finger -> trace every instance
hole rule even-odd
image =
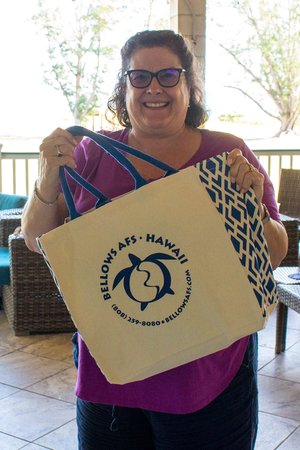
[[[71,154],[67,154],[66,146],[62,147],[56,147],[52,146],[49,148],[47,147],[43,149],[41,145],[40,160],[40,165],[47,173],[49,169],[57,168],[66,165],[72,168],[76,168],[76,164],[73,153],[71,149]]]
[[[247,162],[246,158],[243,155],[240,149],[236,148],[235,148],[228,154],[227,159],[227,161],[230,166],[230,173],[231,181],[234,182],[236,181],[236,176],[237,178],[239,164],[243,162]]]
[[[65,154],[61,152],[57,154],[48,154],[44,152],[41,152],[41,166],[44,166],[45,169],[62,166],[66,165],[72,168],[76,168],[77,166],[75,161],[73,155],[71,155]]]
[[[69,140],[64,137],[60,136],[56,136],[51,138],[50,137],[46,140],[44,140],[40,146],[40,151],[44,153],[45,155],[50,156],[58,156],[59,154],[68,155],[73,155],[75,147],[77,146],[77,141],[76,144],[75,144]]]
[[[249,169],[244,175],[242,181],[239,185],[238,188],[242,194],[249,190],[250,187],[254,187],[255,185],[259,184],[259,173],[255,171],[253,170],[255,169]]]
[[[63,142],[68,142],[76,146],[80,141],[83,138],[79,136],[75,137],[72,134],[65,130],[61,128],[57,128],[48,136],[43,140],[43,144],[54,139],[58,139],[62,141]]]
[[[251,175],[254,171],[254,167],[247,161],[241,160],[232,168],[232,174],[233,172],[232,181],[234,179],[236,183],[238,191],[239,190],[241,190],[244,184],[244,181],[247,177],[247,180],[251,179]]]
[[[56,141],[48,140],[48,142],[44,142],[40,147],[40,151],[41,167],[42,165],[47,172],[47,169],[61,166],[66,165],[72,168],[76,168],[76,165],[73,154],[74,152],[74,146],[69,143],[64,141],[60,144],[56,143],[62,141]]]
[[[264,177],[243,155],[240,149],[235,148],[228,154],[227,161],[230,166],[230,176],[232,182],[236,182],[237,188],[243,194],[247,191],[252,187],[257,198],[261,202],[263,194],[264,186]]]
[[[234,164],[238,156],[242,156],[242,151],[240,149],[236,148],[233,149],[233,150],[228,153],[227,160],[228,163],[231,167]]]
[[[75,139],[77,145],[80,143],[83,138],[83,136],[75,136],[73,140]]]
[[[40,164],[42,172],[45,176],[50,173],[58,173],[58,168],[65,165],[74,169],[77,167],[73,156],[75,148],[82,139],[82,136],[77,136],[75,137],[67,131],[60,128],[59,127],[43,140],[40,146]]]
[[[246,163],[242,162],[239,166],[239,169],[236,183],[237,185],[237,189],[243,194],[248,191],[250,187],[253,189],[256,196],[259,201],[262,200],[264,180],[264,176],[254,167],[248,162]],[[245,173],[245,166],[248,169]]]
[[[238,153],[233,154],[232,156],[230,167],[230,172],[231,182],[235,182],[239,185],[240,185],[245,175],[250,169],[248,160],[240,153],[236,152]]]
[[[75,138],[68,132],[61,129],[57,129],[46,138],[43,141],[40,147],[40,150],[42,159],[49,159],[49,161],[54,158],[61,158],[60,161],[51,160],[54,166],[67,165],[73,168],[77,167],[73,158],[74,150],[77,145],[81,141],[82,137],[79,136]]]
[[[242,194],[246,192],[251,187],[254,191],[256,197],[259,202],[263,201],[262,200],[264,188],[264,175],[257,171],[252,171],[254,172],[249,173],[245,176],[244,183],[241,189]]]
[[[45,157],[52,156],[58,156],[67,155],[72,156],[75,148],[81,140],[83,138],[79,136],[75,138],[67,131],[60,128],[55,129],[50,135],[45,138],[40,146],[40,150],[44,155]]]

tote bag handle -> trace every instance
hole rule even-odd
[[[73,126],[66,129],[69,132],[74,136],[86,136],[93,140],[96,144],[100,146],[118,162],[123,167],[130,173],[135,182],[135,190],[149,183],[140,174],[135,167],[131,162],[120,150],[123,150],[132,155],[147,162],[152,165],[161,169],[166,172],[165,176],[178,172],[177,170],[153,157],[123,143],[99,133],[96,133],[86,128],[79,126]],[[74,201],[66,178],[65,172],[66,170],[74,180],[97,198],[95,206],[97,208],[102,206],[106,203],[112,201],[107,196],[93,186],[73,169],[66,166],[60,166],[60,179],[63,191],[69,211],[71,220],[72,220],[81,215],[76,209]]]

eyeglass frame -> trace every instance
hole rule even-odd
[[[182,68],[169,67],[167,68],[163,68],[156,72],[152,72],[144,69],[130,69],[126,71],[125,70],[124,76],[128,76],[130,83],[134,88],[139,89],[144,89],[150,86],[151,82],[152,82],[153,78],[156,78],[158,83],[161,87],[168,88],[174,87],[179,83],[180,79],[182,73],[186,73],[186,69]],[[158,75],[161,72],[167,70],[174,70],[178,72],[178,79],[174,85],[168,86],[163,85],[159,80]],[[145,72],[151,76],[149,83],[144,86],[134,86],[134,83],[133,85],[130,75],[134,72]]]

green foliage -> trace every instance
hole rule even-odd
[[[243,117],[243,115],[239,114],[222,114],[219,116],[219,120],[223,122],[237,123],[241,122],[241,120]]]
[[[276,107],[277,114],[267,108],[250,92],[246,92],[242,86],[229,86],[237,89],[253,101],[266,113],[278,119],[281,124],[279,134],[293,129],[300,114],[300,0],[288,0],[284,2],[280,0],[232,0],[232,4],[239,15],[241,27],[236,38],[229,43],[220,44],[235,60],[244,70],[250,79],[260,87],[273,101]]]
[[[132,0],[128,3],[121,0],[63,0],[39,0],[38,13],[34,16],[33,20],[44,37],[49,62],[45,69],[44,81],[58,90],[65,96],[76,123],[84,123],[88,115],[93,115],[98,110],[101,103],[106,102],[107,94],[103,92],[104,77],[108,72],[108,67],[115,53],[116,46],[122,44],[126,39],[122,37],[125,30],[132,32],[147,28],[168,28],[169,15],[164,12],[169,6],[169,0]],[[114,37],[116,45],[112,45],[109,40]]]
[[[114,50],[113,46],[106,46],[101,42],[104,31],[108,29],[112,21],[111,17],[112,7],[99,0],[88,2],[73,2],[71,13],[73,14],[67,22],[61,10],[52,6],[48,7],[45,0],[39,0],[39,12],[32,18],[44,35],[46,40],[49,59],[49,68],[45,70],[45,82],[62,92],[68,102],[69,108],[74,117],[75,123],[82,123],[87,115],[93,113],[99,105],[99,98],[102,76],[106,71],[107,62],[112,55]]]

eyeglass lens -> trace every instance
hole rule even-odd
[[[163,69],[155,73],[149,71],[143,70],[138,70],[128,71],[128,72],[132,86],[139,88],[148,87],[151,83],[153,77],[156,77],[160,85],[164,87],[171,87],[175,86],[178,82],[182,71],[181,69],[170,68],[168,69]]]

